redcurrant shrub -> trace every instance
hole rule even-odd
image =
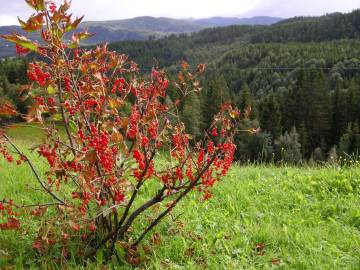
[[[19,55],[34,53],[41,59],[30,64],[27,73],[30,84],[21,88],[22,94],[34,100],[26,115],[20,115],[11,104],[2,104],[0,111],[3,115],[20,116],[31,122],[39,122],[44,133],[43,142],[35,149],[48,168],[44,174],[38,171],[33,161],[2,131],[0,135],[0,154],[9,162],[15,162],[19,165],[29,166],[41,189],[48,197],[49,201],[34,205],[20,206],[13,201],[10,194],[0,202],[0,230],[22,230],[19,215],[26,215],[28,221],[32,218],[43,219],[32,247],[40,254],[56,249],[64,257],[69,256],[69,246],[76,246],[77,253],[84,259],[93,257],[100,248],[112,254],[117,243],[122,243],[132,255],[144,237],[191,192],[199,192],[203,200],[211,199],[211,188],[226,175],[232,163],[235,150],[233,139],[240,121],[240,112],[229,104],[224,104],[201,140],[196,141],[189,135],[177,114],[179,105],[190,95],[201,90],[197,77],[204,71],[204,64],[192,70],[186,63],[182,63],[176,80],[170,82],[166,73],[158,68],[153,68],[150,74],[141,76],[137,65],[125,55],[108,50],[105,44],[92,49],[84,49],[78,44],[92,35],[87,32],[75,32],[83,17],[74,19],[68,12],[71,4],[67,1],[58,7],[52,1],[38,0],[25,0],[35,12],[26,22],[19,19],[22,29],[28,32],[38,31],[41,40],[37,42],[15,33],[1,37],[16,44],[16,50]],[[178,91],[180,98],[171,103],[167,97],[170,91]],[[149,211],[154,215],[147,219]]]

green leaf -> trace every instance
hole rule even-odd
[[[56,114],[52,116],[52,120],[55,121],[61,121],[62,119],[62,118],[61,114]]]
[[[95,35],[96,34],[91,34],[87,32],[80,32],[78,36],[80,40],[86,39],[91,37]]]
[[[25,41],[19,41],[17,44],[21,45],[23,47],[32,50],[30,51],[38,52],[38,46],[32,42],[30,40],[29,42]]]
[[[57,91],[57,89],[50,85],[49,85],[47,89],[47,92],[50,94],[55,94]]]
[[[15,33],[11,35],[0,35],[0,37],[4,38],[6,40],[17,44],[32,51],[37,52],[38,52],[38,45],[25,37],[26,36],[22,36],[16,33]]]
[[[96,261],[100,264],[102,264],[104,261],[104,254],[103,249],[99,249],[97,252],[96,257]]]
[[[65,32],[68,32],[76,29],[83,19],[85,17],[83,16],[79,18],[78,18],[72,23],[67,24],[65,28]]]
[[[79,45],[77,43],[73,42],[73,43],[68,44],[68,48],[73,49],[77,48]]]
[[[70,129],[74,132],[77,132],[77,127],[74,121],[70,121],[69,124]]]

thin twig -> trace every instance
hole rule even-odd
[[[30,159],[23,154],[19,149],[10,139],[7,135],[3,134],[3,136],[8,142],[16,151],[20,156],[25,157],[31,169],[37,180],[44,190],[52,197],[61,204],[63,205],[66,203],[61,199],[49,189],[41,179],[41,178]]]
[[[63,205],[60,203],[46,203],[40,204],[40,203],[38,204],[24,205],[20,205],[12,204],[15,208],[20,209],[24,208],[41,207],[54,206]],[[4,200],[2,200],[1,203],[5,204],[9,204],[11,203]]]

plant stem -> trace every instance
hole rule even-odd
[[[66,203],[61,199],[49,189],[41,179],[41,178],[30,159],[23,154],[19,149],[10,139],[7,135],[3,134],[3,136],[8,142],[15,150],[19,155],[25,157],[31,169],[37,180],[44,190],[52,197],[62,205],[63,205]]]

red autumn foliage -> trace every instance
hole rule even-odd
[[[171,82],[164,71],[155,69],[147,76],[141,76],[138,67],[124,55],[109,51],[105,44],[89,51],[79,48],[80,41],[91,36],[88,32],[74,32],[70,43],[64,40],[65,34],[76,29],[83,17],[73,20],[68,12],[70,5],[68,0],[58,7],[51,1],[37,0],[25,0],[36,11],[26,22],[19,20],[24,31],[41,31],[42,40],[39,44],[17,34],[3,36],[6,40],[17,43],[19,52],[24,49],[40,54],[47,62],[35,62],[29,65],[28,76],[31,82],[28,93],[35,101],[24,118],[28,121],[38,121],[43,125],[44,141],[37,148],[37,153],[48,166],[45,181],[31,161],[5,134],[1,132],[0,153],[10,162],[14,161],[8,147],[19,156],[20,164],[30,167],[44,193],[48,195],[49,201],[35,207],[33,211],[23,211],[24,215],[34,216],[44,220],[33,245],[33,249],[44,252],[52,248],[59,248],[59,254],[68,255],[67,241],[74,241],[85,258],[95,255],[98,249],[107,247],[111,253],[117,241],[130,241],[128,250],[135,250],[140,241],[191,192],[200,192],[205,201],[212,197],[211,189],[229,170],[233,160],[235,149],[233,141],[241,115],[239,111],[225,103],[200,141],[195,141],[186,133],[184,124],[172,117],[178,106],[191,94],[201,90],[197,79],[206,67],[201,64],[193,71],[186,62],[182,63],[176,82]],[[12,208],[16,208],[11,201],[0,204],[0,229],[19,229],[20,224]],[[133,232],[131,228],[136,222],[143,223],[145,211],[152,208],[158,209],[142,231]],[[165,102],[170,91],[177,91],[182,98],[172,104]],[[66,132],[66,138],[60,135],[56,122],[60,120]],[[13,107],[0,107],[0,113],[14,114]],[[50,207],[54,208],[51,215],[46,210]],[[147,188],[150,182],[152,189]],[[138,257],[128,256],[133,259]]]

